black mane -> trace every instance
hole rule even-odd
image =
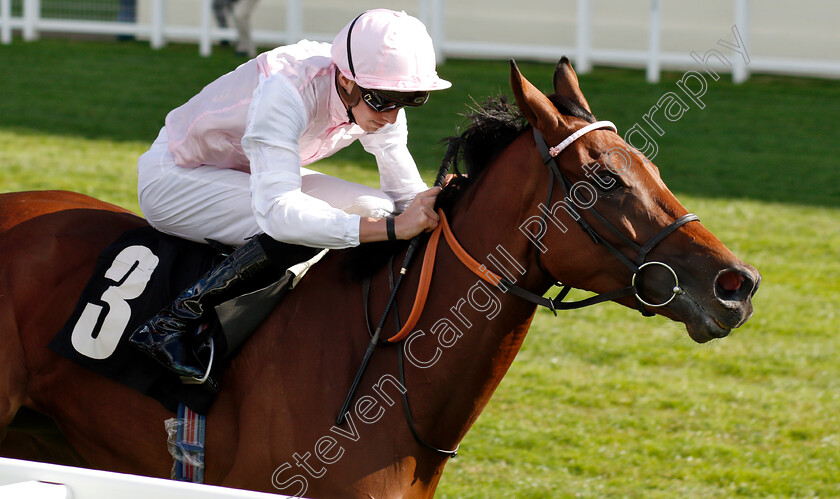
[[[505,95],[489,98],[482,104],[476,104],[462,114],[470,123],[460,135],[450,137],[444,140],[448,145],[444,161],[452,164],[450,172],[456,175],[437,197],[436,208],[441,208],[448,214],[454,205],[474,181],[479,178],[497,155],[530,126],[515,103],[511,103]],[[345,263],[354,278],[361,278],[370,275],[387,262],[389,256],[405,247],[405,242],[401,241],[397,243],[377,243],[365,244],[345,252]],[[552,95],[550,99],[561,114],[580,118],[591,123],[596,121],[595,117],[577,102],[564,96]]]
[[[460,135],[447,138],[447,156],[443,160],[452,162],[451,172],[457,175],[438,197],[436,207],[442,208],[448,213],[470,184],[476,180],[492,162],[494,158],[517,137],[530,126],[515,103],[511,103],[505,95],[489,98],[482,104],[470,108],[463,116],[469,119],[471,123]],[[549,98],[561,114],[577,117],[592,123],[596,121],[593,115],[574,100],[560,95],[551,95]],[[465,166],[465,171],[461,171],[459,164],[462,160]]]

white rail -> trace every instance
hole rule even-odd
[[[488,30],[488,38],[478,41],[458,40],[446,35],[447,0],[418,0],[418,17],[425,22],[435,42],[439,60],[449,57],[509,58],[514,57],[553,61],[563,54],[571,56],[579,73],[589,72],[593,64],[622,65],[646,69],[646,79],[651,82],[658,82],[663,65],[674,67],[689,67],[696,63],[688,54],[663,51],[661,38],[662,20],[662,0],[650,0],[646,49],[593,48],[593,0],[574,0],[577,8],[574,46],[524,44],[505,42],[505,34]],[[187,26],[168,23],[166,18],[167,0],[149,0],[151,12],[148,21],[135,23],[108,21],[86,21],[42,18],[40,0],[16,0],[22,3],[22,16],[12,16],[11,0],[0,0],[0,43],[11,44],[13,31],[19,31],[24,40],[36,40],[41,32],[56,32],[112,35],[121,34],[147,38],[153,48],[163,47],[168,39],[197,42],[200,55],[210,56],[214,41],[235,39],[235,30],[216,28],[212,19],[212,0],[200,0],[200,11],[193,17],[199,21],[194,25]],[[810,58],[804,53],[802,57],[754,57],[747,61],[740,57],[733,58],[731,67],[720,68],[731,73],[735,83],[746,81],[751,71],[840,78],[840,57],[827,60]],[[306,31],[304,0],[285,0],[285,29],[256,29],[252,36],[259,45],[277,45],[305,38],[329,41],[333,34]],[[732,25],[736,25],[746,46],[750,48],[751,11],[749,0],[732,0],[733,9],[730,25],[721,27],[721,33],[727,32]],[[452,10],[458,5],[452,2]]]
[[[161,499],[282,499],[290,496],[278,495],[144,477],[25,461],[0,458],[0,499],[144,499],[152,498]]]

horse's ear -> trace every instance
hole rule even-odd
[[[591,113],[592,112],[586,99],[580,89],[577,76],[568,58],[564,55],[558,63],[554,72],[554,87],[555,93],[569,98],[576,102]]]
[[[565,116],[559,113],[547,96],[532,84],[522,75],[513,59],[511,59],[511,86],[518,106],[529,123],[547,136],[552,132],[566,130],[571,127]]]

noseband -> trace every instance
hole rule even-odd
[[[572,287],[565,284],[556,298],[548,299],[512,285],[502,278],[499,284],[511,287],[510,292],[527,300],[546,307],[552,310],[578,308],[626,296],[634,296],[637,302],[637,309],[645,316],[654,315],[644,307],[656,308],[667,305],[678,295],[684,292],[680,286],[677,274],[667,263],[656,261],[645,262],[647,255],[656,245],[681,226],[692,221],[698,221],[698,217],[691,213],[685,214],[664,228],[644,244],[640,245],[630,239],[606,219],[593,207],[587,209],[598,221],[616,235],[623,245],[628,247],[637,254],[634,262],[597,232],[577,211],[571,203],[567,203],[563,206],[568,209],[573,218],[595,243],[603,246],[628,268],[632,273],[630,285],[614,291],[597,295],[577,302],[562,302]],[[557,164],[556,157],[579,138],[593,130],[608,129],[617,132],[615,125],[608,121],[599,121],[588,125],[575,132],[556,146],[549,148],[538,129],[533,129],[536,144],[549,173],[549,187],[545,205],[550,206],[556,179],[566,200],[573,185]],[[651,303],[641,297],[638,287],[642,270],[652,266],[661,266],[669,271],[674,280],[671,294],[666,300],[659,303]],[[534,242],[537,265],[552,282],[556,281],[541,263],[539,248],[543,234]],[[546,227],[547,210],[541,210],[542,227]]]

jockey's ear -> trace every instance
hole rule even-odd
[[[554,93],[567,97],[576,102],[588,111],[592,113],[588,103],[579,86],[578,79],[569,59],[564,55],[558,63],[554,72]]]
[[[356,83],[351,79],[346,77],[339,72],[338,76],[339,85],[349,94],[352,90]]]
[[[567,136],[573,128],[572,119],[559,113],[553,103],[538,89],[521,74],[515,61],[511,58],[511,85],[517,104],[527,121],[541,132],[548,142],[558,143]]]

